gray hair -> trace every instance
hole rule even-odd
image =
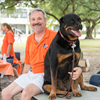
[[[29,19],[30,21],[30,16],[33,12],[40,11],[42,12],[45,19],[47,19],[45,11],[40,8],[34,8],[29,14]]]

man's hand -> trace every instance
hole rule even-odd
[[[72,72],[68,72],[72,78],[74,80],[75,80],[79,77],[82,72],[82,69],[80,67],[76,67],[72,70],[74,70],[73,74],[73,78],[72,76]]]
[[[31,65],[29,64],[25,64],[24,67],[22,74],[29,73],[27,72],[31,69]]]

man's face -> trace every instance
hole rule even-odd
[[[44,18],[43,13],[40,11],[35,11],[37,12],[33,12],[30,16],[30,24],[35,33],[38,33],[44,31],[45,27],[46,29],[46,24],[47,20],[45,19]]]

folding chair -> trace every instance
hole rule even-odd
[[[15,52],[16,57],[20,62],[20,52]]]
[[[20,52],[15,52],[16,59],[17,58],[20,62]],[[12,66],[16,68],[17,70],[18,68],[18,64],[12,64]]]
[[[20,52],[15,52],[16,57],[20,62]],[[18,71],[18,64],[12,64],[12,66],[16,68]],[[21,66],[22,70],[21,73],[22,73],[24,66],[24,62],[21,62]]]

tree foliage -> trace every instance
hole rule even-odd
[[[69,13],[74,13],[78,14],[81,18],[83,23],[85,24],[87,30],[86,33],[87,31],[86,35],[87,34],[86,38],[92,39],[92,35],[93,29],[94,29],[96,25],[100,23],[100,5],[99,7],[100,0],[12,0],[8,1],[10,0],[5,0],[5,2],[1,2],[0,5],[1,9],[11,13],[14,11],[15,11],[16,7],[24,7],[41,8],[46,11],[48,19],[52,19],[52,22],[57,20],[58,22],[60,18],[65,15]]]

